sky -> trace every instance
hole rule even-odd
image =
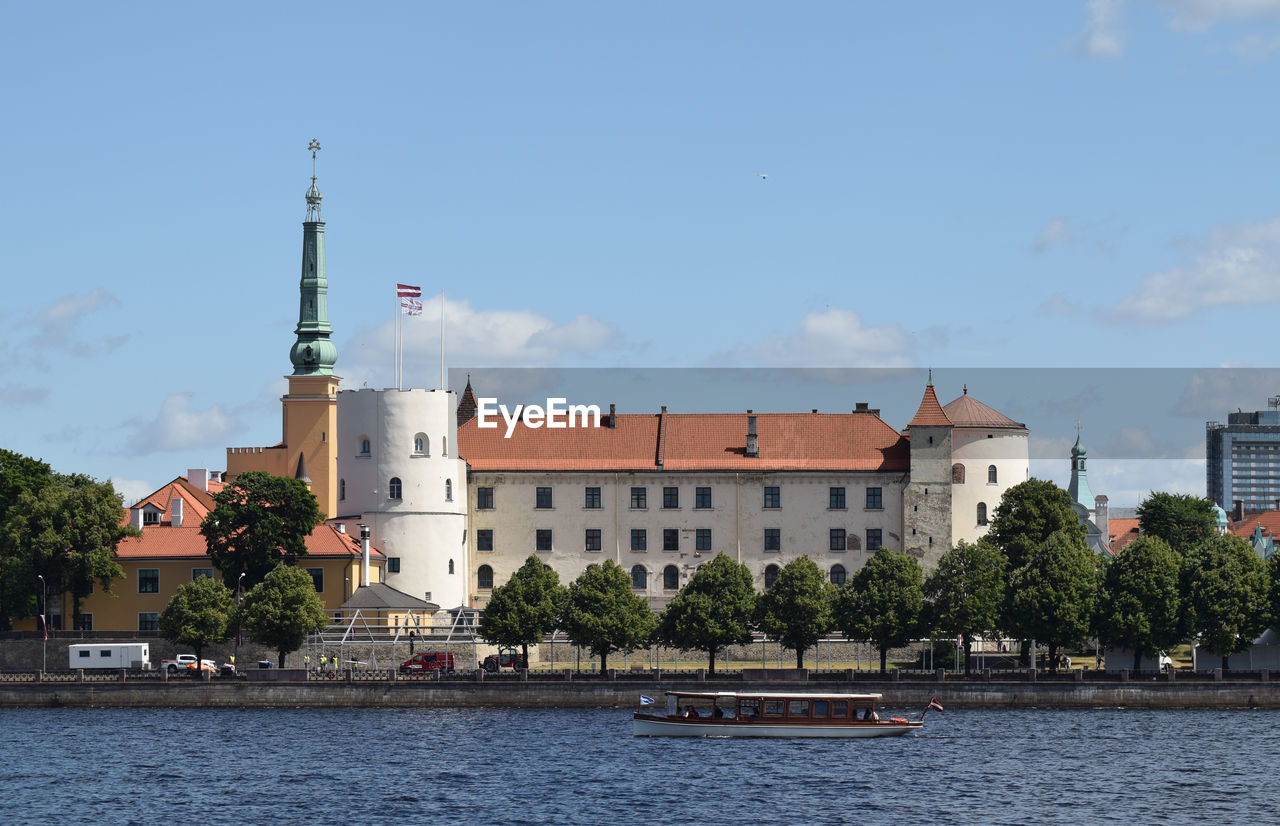
[[[967,389],[1032,429],[1033,473],[1065,483],[1075,421],[1090,446],[1092,489],[1130,507],[1149,489],[1204,493],[1204,421],[1263,407],[1280,389],[1269,370],[1280,273],[1280,0],[1100,0],[1048,3],[761,3],[737,2],[421,4],[227,3],[205,8],[161,3],[0,4],[0,151],[0,269],[9,299],[0,306],[0,446],[113,482],[129,503],[192,467],[224,468],[226,447],[275,444],[294,328],[311,138],[320,141],[316,181],[324,195],[330,314],[344,387],[391,386],[396,282],[423,286],[424,317],[406,319],[405,386],[438,384],[441,294],[451,383],[483,368],[736,369],[757,392],[692,399],[660,379],[627,409],[842,410],[866,400],[899,429],[910,419],[930,367],[944,403]],[[821,368],[904,371],[911,381],[852,397]],[[824,386],[779,393],[765,370],[798,369]]]

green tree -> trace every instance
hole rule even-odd
[[[913,637],[918,628],[923,604],[923,575],[918,560],[904,553],[881,547],[851,579],[837,591],[834,601],[834,623],[851,639],[866,639],[875,643],[880,653],[880,672],[887,672],[887,654],[890,648],[903,645]]]
[[[1099,641],[1106,646],[1130,648],[1134,651],[1133,671],[1138,672],[1143,655],[1154,658],[1159,651],[1177,644],[1184,638],[1180,581],[1183,558],[1160,537],[1144,535],[1134,540],[1105,565],[1096,626]]]
[[[1007,560],[1002,551],[985,537],[973,544],[962,540],[940,559],[938,566],[925,581],[925,593],[930,602],[930,615],[935,629],[950,636],[962,636],[964,640],[965,674],[971,673],[973,637],[993,635],[997,632],[1005,599]]]
[[[201,576],[193,581],[181,584],[160,615],[158,625],[161,636],[178,645],[191,646],[199,663],[207,646],[224,641],[229,637],[235,608],[233,594],[222,581]]]
[[[1193,548],[1185,560],[1183,582],[1190,627],[1199,636],[1201,645],[1222,658],[1222,668],[1226,671],[1230,654],[1248,648],[1267,626],[1269,618],[1269,585],[1266,566],[1247,541],[1237,536],[1228,534],[1213,536]]]
[[[315,591],[313,579],[306,571],[291,565],[280,564],[266,575],[245,597],[237,614],[238,624],[245,629],[256,642],[277,649],[279,666],[284,667],[287,653],[300,649],[308,634],[323,628],[327,620],[322,599]]]
[[[560,585],[558,574],[535,555],[531,555],[505,584],[494,588],[481,619],[478,632],[484,639],[502,646],[522,646],[523,663],[528,663],[528,645],[542,640],[545,634],[555,630],[566,595],[565,589]]]
[[[7,450],[0,449],[0,631],[12,630],[12,620],[33,615],[37,609],[37,581],[31,558],[21,536],[15,536],[9,525],[9,516],[22,493],[35,493],[52,483],[53,475],[49,465],[39,460]]]
[[[215,505],[203,521],[201,529],[212,560],[226,581],[237,581],[241,573],[246,573],[246,583],[251,586],[258,583],[281,562],[292,566],[307,553],[307,538],[324,519],[316,500],[303,482],[258,471],[248,471],[240,474],[213,497]]]
[[[632,593],[630,575],[610,559],[601,564],[592,564],[569,586],[562,625],[573,642],[589,649],[593,656],[599,656],[601,671],[606,670],[608,655],[614,651],[629,652],[647,644],[652,636],[657,621],[644,598]]]
[[[1093,627],[1100,581],[1098,556],[1085,545],[1082,537],[1076,531],[1059,531],[1031,551],[1025,563],[1011,572],[1008,584],[1011,630],[1020,637],[1049,645],[1050,671],[1055,671],[1059,648],[1083,644]]]
[[[1188,494],[1175,494],[1164,492],[1152,492],[1137,508],[1140,532],[1143,535],[1162,538],[1174,551],[1184,554],[1194,545],[1215,533],[1216,521],[1213,506],[1208,500]]]
[[[777,637],[785,647],[795,650],[798,668],[804,668],[804,653],[834,628],[833,606],[834,586],[827,582],[823,573],[807,555],[803,555],[782,567],[773,585],[759,597],[757,613],[759,627],[766,633]]]
[[[1068,493],[1050,481],[1031,479],[1007,489],[994,513],[986,538],[1006,554],[1011,570],[1026,564],[1029,555],[1052,535],[1060,531],[1076,534],[1083,539],[1086,532],[1078,517]]]
[[[756,605],[753,577],[746,566],[731,559],[721,552],[713,560],[699,567],[693,576],[671,601],[658,618],[656,639],[663,644],[684,651],[694,650],[707,651],[709,659],[709,674],[714,675],[717,649],[730,645],[744,645],[752,642],[751,625]]]

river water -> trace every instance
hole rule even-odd
[[[904,737],[866,740],[790,740],[633,738],[628,710],[414,709],[240,710],[0,709],[0,821],[7,824],[136,823],[264,824],[277,823],[787,824],[1268,823],[1280,818],[1280,785],[1275,776],[1280,746],[1275,711],[957,710],[929,714],[924,730]]]

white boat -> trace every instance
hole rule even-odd
[[[679,736],[702,737],[847,738],[897,736],[922,728],[924,713],[915,721],[900,717],[881,719],[876,708],[882,698],[881,694],[783,693],[761,692],[700,692],[666,691],[666,710],[658,710],[644,704],[648,697],[642,697],[642,708],[633,714],[633,735],[638,736]]]

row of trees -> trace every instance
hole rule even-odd
[[[631,589],[628,573],[611,561],[591,566],[567,588],[554,572],[534,555],[505,584],[494,589],[479,630],[487,640],[524,649],[557,628],[599,658],[603,669],[611,652],[629,652],[653,643],[707,653],[712,674],[718,649],[750,642],[754,629],[765,632],[796,652],[796,664],[803,668],[805,653],[832,631],[877,645],[883,672],[889,650],[921,637],[963,639],[966,671],[971,669],[974,637],[1006,636],[1030,642],[1047,645],[1051,669],[1063,647],[1078,647],[1095,638],[1106,647],[1133,649],[1135,670],[1141,659],[1192,637],[1223,659],[1249,645],[1267,626],[1280,624],[1280,554],[1265,564],[1244,539],[1216,533],[1212,506],[1197,497],[1154,492],[1139,508],[1141,536],[1108,561],[1085,545],[1085,531],[1066,492],[1049,482],[1034,479],[1006,491],[987,536],[975,543],[959,542],[927,577],[915,557],[882,548],[845,584],[836,588],[807,556],[784,565],[772,587],[757,595],[749,568],[721,554],[700,568],[660,614],[654,615]]]

